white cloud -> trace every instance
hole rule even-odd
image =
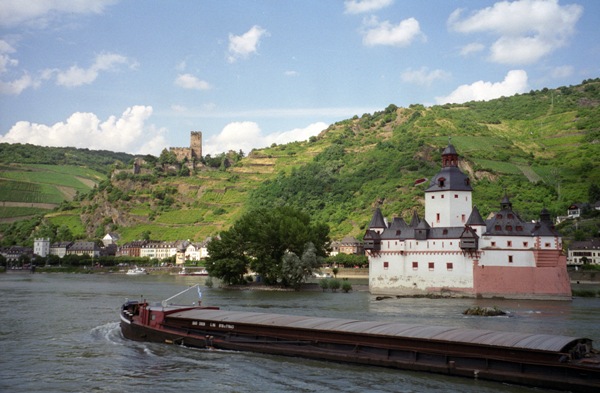
[[[8,82],[0,81],[0,94],[14,95],[18,95],[23,91],[28,88],[34,88],[38,87],[41,83],[39,79],[32,78],[29,74],[25,73],[24,75],[17,79]]]
[[[526,72],[522,70],[510,70],[507,74],[503,81],[494,83],[490,82],[478,81],[468,85],[461,85],[446,97],[436,97],[437,104],[452,103],[462,103],[470,101],[483,101],[524,92],[527,90],[527,82],[528,78]]]
[[[0,136],[0,142],[13,143],[27,143],[44,146],[68,146],[98,150],[122,151],[139,154],[153,154],[158,155],[167,144],[162,134],[163,130],[145,124],[152,113],[152,106],[133,106],[125,110],[120,117],[110,116],[107,120],[102,122],[95,114],[78,112],[74,113],[64,122],[59,122],[51,126],[23,121],[17,122],[4,136]]]
[[[95,81],[101,71],[112,71],[116,70],[118,65],[127,65],[131,68],[135,68],[138,64],[119,54],[109,53],[105,53],[97,56],[93,65],[86,69],[77,66],[73,66],[65,71],[51,70],[56,73],[56,83],[61,86],[72,87],[80,86],[86,84],[90,84]]]
[[[368,46],[383,45],[387,45],[403,47],[411,44],[416,38],[421,37],[425,40],[425,35],[421,32],[419,22],[413,18],[405,19],[395,26],[388,21],[381,22],[375,17],[367,18],[363,23],[363,43]]]
[[[464,56],[471,55],[469,54],[474,53],[482,51],[485,49],[485,45],[484,45],[480,43],[471,43],[466,45],[461,49],[460,54]]]
[[[401,74],[402,81],[409,83],[413,83],[419,85],[425,86],[429,86],[436,80],[448,78],[450,75],[448,72],[438,69],[430,71],[427,67],[421,67],[419,70],[408,69]]]
[[[284,74],[285,76],[294,77],[299,75],[300,74],[296,71],[290,70],[289,71],[285,71]]]
[[[264,29],[257,25],[255,25],[247,32],[239,36],[234,35],[230,33],[229,36],[229,44],[228,48],[229,52],[228,61],[231,62],[246,58],[252,54],[256,53],[262,37],[268,36],[268,32]]]
[[[461,9],[455,10],[448,19],[448,26],[453,30],[467,34],[488,32],[498,37],[491,46],[489,59],[494,62],[505,64],[531,64],[567,44],[569,39],[574,33],[576,24],[583,12],[583,7],[576,4],[560,6],[557,0],[521,0],[512,2],[504,1],[496,3],[492,6],[474,12],[463,18]]]
[[[207,82],[199,79],[197,77],[190,74],[181,74],[175,79],[175,84],[185,89],[203,90],[207,90],[211,89],[211,85]]]
[[[345,13],[350,14],[357,14],[375,11],[386,7],[392,4],[394,0],[344,0]]]
[[[261,129],[257,123],[249,121],[243,122],[234,122],[227,124],[219,134],[208,138],[203,145],[203,151],[208,154],[217,154],[231,150],[237,151],[241,150],[247,154],[253,149],[267,147],[274,143],[283,144],[295,141],[303,141],[308,140],[311,136],[315,136],[328,127],[327,123],[319,122],[311,124],[304,128],[299,128],[283,132],[263,135]]]
[[[117,2],[119,0],[79,0],[75,1],[71,0],[2,0],[0,3],[0,26],[5,27],[13,27],[22,24],[27,24],[33,27],[39,27],[43,28],[47,26],[49,21],[62,15],[85,14],[93,13],[97,14],[102,13],[106,7]]]

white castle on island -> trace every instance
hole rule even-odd
[[[372,294],[391,295],[416,295],[435,294],[449,296],[497,297],[523,299],[571,299],[570,282],[566,266],[566,258],[562,253],[562,237],[555,229],[547,210],[543,209],[537,222],[524,222],[514,210],[506,194],[500,204],[500,210],[487,220],[483,220],[477,208],[472,206],[472,186],[470,180],[458,167],[459,157],[454,147],[450,143],[442,153],[442,168],[431,180],[429,186],[425,191],[425,216],[422,220],[415,213],[410,224],[398,217],[389,222],[385,220],[379,207],[375,212],[364,237],[365,250],[369,260],[369,289]]]

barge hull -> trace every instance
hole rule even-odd
[[[461,342],[431,340],[383,335],[286,326],[272,326],[243,322],[244,318],[258,320],[266,318],[260,313],[227,313],[224,319],[222,312],[211,318],[212,312],[188,310],[179,312],[175,310],[153,311],[149,308],[138,316],[121,315],[121,327],[124,337],[138,341],[147,341],[182,345],[191,347],[243,351],[388,367],[400,369],[427,372],[577,392],[600,392],[600,364],[597,357],[585,364],[566,361],[571,354],[559,351],[536,350],[513,347],[506,348]],[[348,325],[342,320],[321,318],[319,323]],[[307,324],[308,322],[291,316],[292,325]],[[389,328],[387,324],[382,324],[380,328]]]

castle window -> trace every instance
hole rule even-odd
[[[512,247],[512,241],[507,241],[507,247]]]
[[[396,235],[400,235],[401,234],[401,230],[396,230]]]
[[[431,199],[435,199],[435,196],[433,195],[432,194]]]
[[[462,214],[461,217],[461,221],[464,223],[466,219],[466,218],[465,214]]]
[[[496,217],[498,219],[502,219],[502,214],[497,214]]]
[[[447,229],[443,229],[443,235],[447,235],[448,234],[448,230]]]
[[[508,257],[508,263],[513,263],[513,257],[514,256],[510,255]]]
[[[438,186],[442,188],[445,187],[445,181],[446,179],[442,177],[441,176],[438,180]]]
[[[458,194],[454,194],[454,198],[457,199],[458,199]]]
[[[513,219],[514,217],[515,216],[511,213],[508,213],[507,217],[510,219]]]
[[[496,242],[492,241],[491,243],[491,247],[496,247]]]
[[[516,226],[516,231],[522,231],[523,229],[523,227],[519,225]]]
[[[523,242],[523,247],[528,247],[528,242]]]
[[[440,213],[436,213],[436,222],[439,223],[440,221]]]
[[[441,197],[443,200],[445,196],[442,194]]]
[[[453,264],[452,262],[448,262],[446,263],[447,269],[447,271],[452,271],[453,269]]]
[[[389,266],[389,261],[388,263],[387,261],[383,263],[383,268],[387,270]]]
[[[507,231],[512,231],[512,226],[511,225],[507,225],[506,228]]]
[[[429,261],[428,266],[429,271],[433,271],[434,269],[434,262],[430,262]]]
[[[501,225],[495,225],[495,229],[496,231],[500,231],[501,229]]]
[[[418,262],[412,262],[412,269],[414,270],[418,270]]]
[[[548,248],[552,247],[551,246],[551,244],[549,243],[545,243],[545,247]]]

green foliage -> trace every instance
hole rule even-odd
[[[363,267],[368,265],[368,258],[364,255],[357,255],[349,254],[339,253],[334,256],[328,257],[324,262],[329,265],[333,265],[342,266],[348,268],[352,268],[356,266]]]
[[[305,249],[300,259],[295,253],[289,252],[285,253],[282,260],[281,279],[284,286],[288,286],[298,288],[306,279],[312,275],[313,271],[317,270],[321,265],[322,258],[317,255],[317,251],[313,243],[310,242],[305,245]]]
[[[345,278],[342,282],[341,288],[344,293],[347,293],[352,290],[352,286],[350,282],[346,279]]]
[[[266,284],[296,285],[298,281],[298,271],[302,270],[310,274],[317,258],[326,256],[326,249],[329,243],[328,228],[325,224],[311,223],[310,217],[306,214],[288,207],[280,207],[273,209],[258,209],[250,211],[237,220],[230,229],[221,233],[220,238],[209,243],[208,250],[210,256],[207,261],[207,269],[212,276],[219,278],[229,284],[238,284],[243,282],[243,276],[248,268],[259,274]],[[285,262],[283,257],[289,253]],[[312,247],[307,245],[312,242]]]
[[[0,163],[9,164],[17,163],[28,164],[67,165],[81,167],[86,167],[104,174],[109,174],[112,167],[116,162],[128,163],[132,161],[135,156],[125,153],[118,153],[102,150],[79,149],[70,147],[45,147],[28,144],[16,144],[0,143]]]

